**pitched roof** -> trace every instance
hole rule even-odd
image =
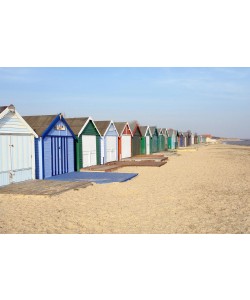
[[[146,136],[148,131],[149,134],[151,138],[152,137],[152,133],[150,127],[148,126],[140,126],[140,129],[142,136]]]
[[[1,113],[9,106],[0,106],[0,113]]]
[[[109,126],[111,122],[112,121],[95,121],[96,126],[98,129],[102,137],[104,135]]]
[[[146,126],[140,126],[140,131],[141,129],[142,136],[145,136],[148,128],[150,127]]]
[[[168,134],[171,135],[175,132],[174,131],[173,129],[168,129]]]
[[[158,128],[158,130],[157,128],[158,134],[163,134],[163,132],[162,128]]]
[[[37,134],[38,136],[42,136],[43,133],[49,126],[58,115],[44,115],[40,116],[24,116],[23,118],[29,125]]]
[[[78,135],[85,124],[89,118],[87,117],[83,117],[81,118],[66,118],[66,121],[76,136],[77,135]]]
[[[114,123],[119,135],[121,135],[123,131],[125,126],[126,126],[127,122],[114,122]]]
[[[168,129],[164,128],[162,130],[163,135],[167,135],[167,130]]]
[[[129,122],[129,126],[130,126],[132,132],[134,132],[134,131],[136,127],[137,125],[138,127],[138,123],[135,121],[131,121],[133,122]]]
[[[142,135],[139,124],[137,121],[133,121],[129,123],[129,125],[133,135],[134,135],[137,130],[137,128],[139,132],[141,136],[142,136]]]
[[[155,126],[150,126],[150,128],[152,135],[156,132],[154,131],[157,131],[157,127]]]

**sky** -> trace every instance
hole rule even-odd
[[[67,117],[81,117],[91,116],[95,120],[131,121],[136,120],[142,125],[155,125],[159,127],[172,128],[182,131],[191,130],[200,134],[205,133],[210,133],[216,136],[227,137],[250,138],[250,68],[136,68],[120,68],[0,68],[0,106],[14,104],[21,115],[38,115],[63,113]]]

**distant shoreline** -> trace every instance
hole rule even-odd
[[[224,139],[223,144],[232,145],[246,146],[250,146],[250,139],[241,139],[237,140],[227,140],[225,141]]]

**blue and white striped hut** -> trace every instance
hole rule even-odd
[[[38,136],[19,114],[13,105],[8,106],[1,106],[0,109],[0,186],[6,185],[27,180],[35,179],[35,157],[34,138]]]
[[[75,136],[73,132],[61,114],[57,115],[33,116],[27,116],[23,117],[27,123],[31,126],[38,136],[35,140],[35,144],[36,176],[37,179],[43,179],[62,174],[72,172],[74,171],[74,144]]]

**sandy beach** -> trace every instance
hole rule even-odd
[[[121,169],[120,172],[136,172],[140,175],[128,182],[99,185],[95,184],[85,189],[69,191],[55,197],[41,196],[0,195],[0,233],[143,233],[147,234],[156,233],[250,233],[250,147],[217,144],[199,147],[197,151],[178,151],[178,155],[170,156],[167,164],[160,168],[140,167],[132,167]]]

